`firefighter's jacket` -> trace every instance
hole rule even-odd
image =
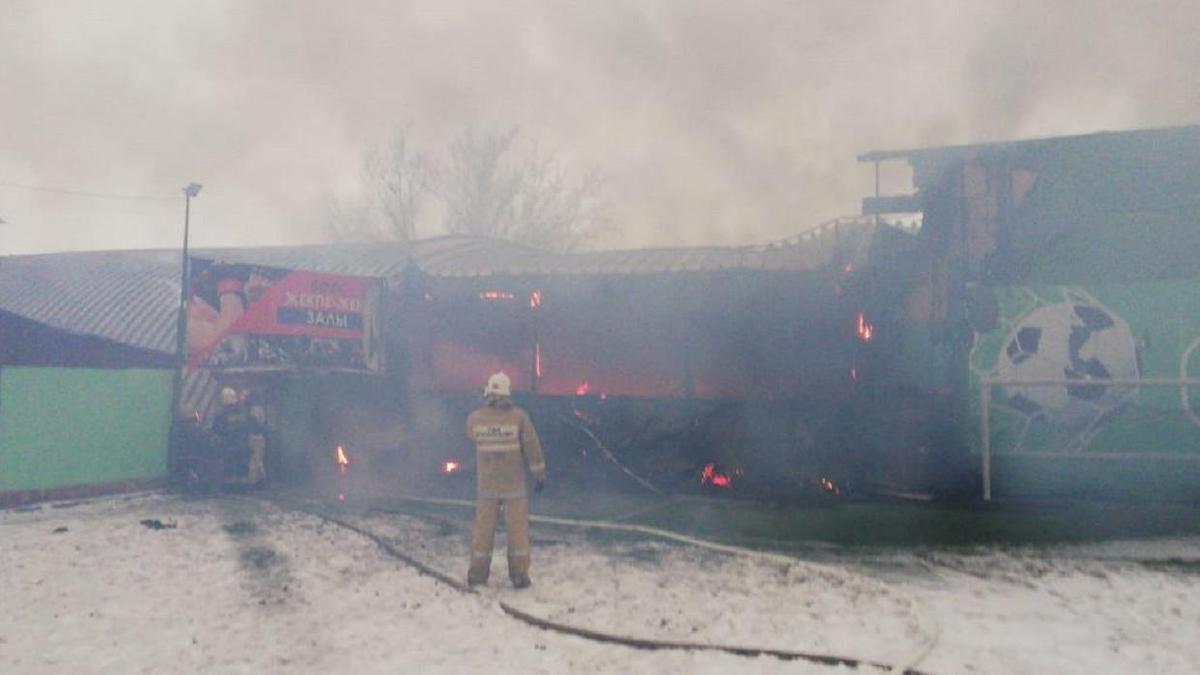
[[[477,482],[479,498],[504,499],[522,498],[526,496],[525,464],[537,481],[545,481],[545,463],[538,437],[530,418],[523,410],[506,399],[476,410],[467,417],[466,433],[477,445]]]
[[[250,415],[248,407],[240,403],[224,407],[213,419],[212,429],[214,442],[225,460],[240,466],[244,465],[249,455],[249,441],[252,434],[261,432],[260,426],[255,418]]]

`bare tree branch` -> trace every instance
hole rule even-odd
[[[603,194],[604,182],[596,171],[574,181],[553,158],[534,147],[522,148],[516,143],[520,128],[514,127],[506,131],[482,133],[467,130],[451,144],[448,170],[442,177],[439,192],[447,208],[446,227],[450,232],[506,238],[553,250],[568,250],[576,248],[608,223],[608,204]]]
[[[366,154],[362,170],[363,181],[368,190],[366,197],[371,208],[383,221],[377,224],[386,238],[409,240],[416,238],[418,220],[421,214],[425,198],[434,180],[434,167],[422,153],[411,151],[405,135],[397,133],[385,147],[373,149]]]
[[[607,225],[609,206],[602,177],[594,170],[574,179],[552,156],[541,152],[536,146],[518,144],[519,127],[481,132],[467,128],[447,146],[444,168],[428,156],[412,149],[403,133],[397,135],[385,146],[374,148],[365,155],[360,178],[362,193],[354,198],[330,198],[327,207],[327,220],[338,235],[407,240],[414,239],[431,210],[443,215],[442,226],[448,233],[505,238],[552,250],[571,250],[581,245]]]
[[[369,210],[363,200],[343,197],[336,194],[331,194],[325,198],[324,207],[325,215],[324,219],[334,234],[341,238],[360,239],[368,237],[371,233],[367,225],[370,219]]]
[[[446,207],[446,227],[449,232],[482,236],[508,237],[514,199],[520,189],[521,174],[511,159],[513,144],[519,132],[519,128],[514,127],[506,131],[481,133],[473,129],[466,130],[450,144],[447,169],[439,183],[439,194]]]

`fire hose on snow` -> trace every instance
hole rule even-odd
[[[933,648],[939,637],[940,631],[937,622],[916,598],[904,597],[905,602],[926,635],[924,643],[916,650],[896,663],[887,664],[860,658],[767,648],[649,639],[613,634],[557,622],[530,614],[502,600],[495,601],[505,614],[539,628],[597,641],[644,649],[705,650],[744,656],[768,656],[788,660],[804,660],[822,664],[852,666],[867,665],[900,673],[920,673],[917,667]],[[805,562],[779,553],[760,551],[701,539],[654,527],[594,520],[581,520],[530,514],[530,521],[553,525],[633,533],[655,537],[727,554],[755,558],[789,566]],[[297,509],[370,539],[390,555],[465,594],[478,594],[475,590],[452,575],[438,570],[398,549],[384,537],[333,515],[295,503],[281,502],[284,506]],[[464,500],[400,495],[396,499],[418,503],[474,508],[474,502]],[[880,582],[876,582],[887,593],[898,595],[897,591]],[[846,574],[843,570],[827,568],[831,572]]]
[[[636,474],[618,460],[613,452],[601,442],[599,438],[585,425],[581,424],[565,415],[560,414],[559,419],[569,425],[585,434],[604,455],[607,460],[614,465],[622,472],[641,486],[658,495],[664,495],[663,491]]]

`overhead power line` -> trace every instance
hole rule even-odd
[[[162,202],[177,201],[176,197],[148,195],[125,195],[82,190],[58,187],[33,185],[8,181],[0,181],[0,187],[8,187],[31,191],[66,195],[90,198],[106,199],[126,201],[147,201]]]

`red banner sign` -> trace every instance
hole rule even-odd
[[[192,297],[189,303],[187,341],[189,366],[234,369],[295,369],[304,367],[379,370],[379,357],[373,348],[378,343],[373,311],[379,294],[379,283],[374,279],[193,259]]]

